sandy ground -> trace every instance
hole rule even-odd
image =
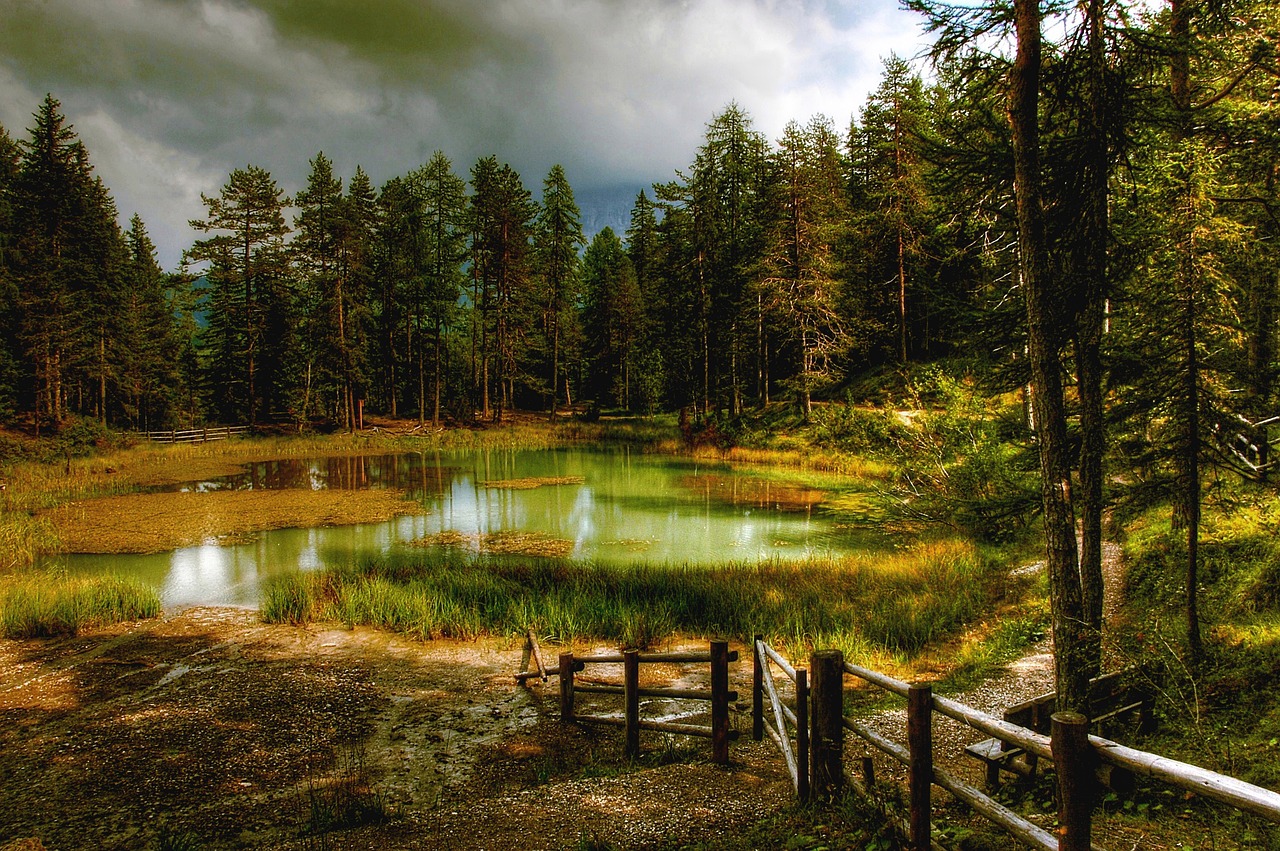
[[[201,848],[566,848],[587,837],[630,848],[665,842],[705,841],[748,825],[789,802],[786,770],[765,745],[735,744],[728,770],[709,763],[709,745],[693,738],[669,742],[645,733],[641,765],[629,768],[621,758],[622,731],[560,726],[555,682],[526,689],[513,682],[523,647],[501,642],[419,644],[372,630],[262,625],[254,612],[231,609],[193,609],[161,619],[58,640],[0,641],[0,845],[18,838],[37,837],[47,849],[158,848],[160,837],[190,835]],[[310,835],[312,803],[339,786],[376,797],[390,817],[385,823]],[[742,695],[749,699],[750,663],[733,665]]]

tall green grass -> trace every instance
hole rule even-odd
[[[798,562],[730,563],[711,566],[582,564],[542,559],[484,559],[446,552],[400,551],[317,573],[283,577],[268,586],[261,611],[265,621],[298,623],[314,619],[375,626],[426,639],[438,637],[471,638],[486,634],[515,635],[530,629],[556,641],[602,640],[643,647],[675,635],[719,635],[745,640],[758,631],[786,648],[834,647],[857,659],[881,653],[909,656],[956,632],[990,607],[1004,589],[1004,576],[977,548],[959,541],[920,545],[900,554]]]
[[[84,628],[155,617],[161,613],[160,597],[155,589],[139,581],[116,577],[74,577],[38,574],[20,579],[11,579],[0,586],[0,633],[8,638],[26,638],[76,634]]]

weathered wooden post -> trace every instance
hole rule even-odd
[[[871,756],[865,756],[861,758],[861,767],[864,786],[865,790],[869,793],[875,786],[875,777],[874,762]]]
[[[574,677],[575,663],[574,656],[572,652],[559,654],[560,710],[560,717],[562,722],[568,723],[574,721]]]
[[[1093,751],[1088,739],[1089,721],[1084,715],[1072,712],[1062,712],[1051,715],[1051,745],[1057,777],[1059,801],[1059,851],[1089,851],[1091,844],[1091,812],[1093,804]]]
[[[795,686],[796,702],[797,746],[796,760],[797,764],[797,794],[801,803],[807,803],[811,796],[810,779],[808,768],[810,761],[810,740],[808,704],[810,699],[807,672],[803,669],[797,669]]]
[[[811,681],[810,690],[811,716],[810,720],[811,732],[810,742],[811,758],[811,795],[832,796],[839,794],[843,785],[842,759],[843,750],[843,653],[838,650],[821,650],[813,653],[810,660]]]
[[[929,851],[931,844],[932,737],[931,732],[932,706],[932,691],[930,683],[910,684],[908,695],[907,718],[907,733],[910,758],[909,771],[910,818],[910,847],[919,851]]]
[[[636,759],[640,756],[639,735],[639,653],[635,650],[626,650],[624,654],[624,705],[625,727],[625,755],[630,759]]]
[[[758,634],[753,637],[753,652],[752,735],[753,741],[760,742],[764,737],[764,716],[763,701],[764,697],[763,674],[763,665],[767,663],[762,657],[760,649],[763,639],[763,635]]]
[[[711,714],[713,761],[720,765],[727,765],[729,761],[729,699],[728,676],[729,653],[727,641],[717,640],[710,643],[711,668]]]

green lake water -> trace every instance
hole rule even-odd
[[[166,609],[192,605],[257,606],[260,583],[276,573],[319,569],[331,561],[344,561],[361,552],[379,552],[444,533],[457,533],[472,542],[492,533],[519,532],[572,543],[569,559],[617,562],[668,562],[698,564],[729,561],[750,562],[776,558],[799,559],[843,554],[880,546],[876,535],[857,528],[856,517],[835,514],[826,507],[834,491],[767,473],[625,450],[561,450],[448,452],[270,461],[245,466],[243,474],[181,485],[178,490],[269,488],[398,488],[423,505],[426,513],[374,524],[267,531],[244,543],[203,545],[150,555],[74,555],[61,559],[73,572],[109,571],[139,577],[160,589]],[[549,485],[526,489],[485,486],[489,483],[552,477],[579,477],[582,483]],[[838,491],[857,490],[857,483],[846,483]]]

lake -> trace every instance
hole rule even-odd
[[[879,547],[878,537],[826,509],[829,492],[773,471],[737,469],[724,465],[622,449],[491,450],[275,460],[250,464],[236,475],[179,485],[178,490],[305,488],[318,489],[397,488],[422,505],[426,513],[374,524],[267,531],[240,543],[208,543],[164,553],[141,555],[70,555],[59,560],[75,573],[108,571],[139,577],[160,589],[165,608],[199,605],[257,606],[260,583],[276,573],[320,569],[328,563],[425,541],[482,551],[516,542],[538,552],[545,547],[576,561],[692,563],[812,558]]]

